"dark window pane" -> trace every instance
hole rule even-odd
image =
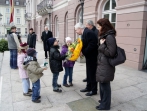
[[[104,8],[104,12],[106,10],[110,10],[110,0],[106,3],[106,4]]]
[[[112,21],[110,22],[116,22],[116,13],[112,13],[112,20],[111,18]]]
[[[115,23],[111,23],[114,28],[115,28]]]
[[[109,14],[105,14],[104,17],[105,19],[106,17],[109,21]]]
[[[116,5],[116,4],[115,0],[112,0],[112,9],[115,9]]]

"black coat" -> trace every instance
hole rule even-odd
[[[96,76],[98,78],[96,78],[98,82],[108,82],[113,81],[114,77],[115,69],[115,67],[112,67],[109,63],[108,59],[115,56],[116,54],[116,46],[117,48],[116,43],[115,34],[116,32],[112,30],[109,31],[104,35],[99,38],[99,40],[104,39],[102,38],[106,39],[105,43],[100,45],[99,44],[98,52],[99,50],[98,58],[98,62]]]
[[[36,35],[34,31],[32,34],[28,34],[27,43],[29,46],[29,48],[35,48],[36,46]]]
[[[87,28],[86,27],[83,33],[82,38],[83,45],[82,52],[85,57],[89,59],[91,59],[98,60],[94,58],[97,58],[98,50],[98,39],[92,30],[90,30]]]
[[[97,62],[98,48],[98,44],[97,46],[98,42],[98,39],[92,30],[90,30],[87,28],[86,27],[83,33],[82,38],[83,45],[82,52],[86,59],[86,63],[87,77],[88,82],[96,82],[96,70]]]
[[[44,51],[48,51],[48,49],[46,45],[48,44],[46,43],[48,39],[53,37],[52,32],[50,31],[48,31],[47,35],[45,31],[43,31],[42,34],[41,38],[43,42]]]
[[[98,37],[98,33],[99,33],[97,28],[94,26],[93,26],[92,30],[93,30],[96,36]]]
[[[62,60],[64,60],[66,56],[65,55],[61,55],[58,49],[59,49],[59,46],[54,46],[50,47],[50,57],[49,61],[50,65],[50,70],[51,68],[52,73],[58,73],[62,71],[63,71],[62,62]]]

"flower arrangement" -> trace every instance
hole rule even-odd
[[[67,57],[68,60],[72,61],[76,61],[80,55],[83,44],[81,38],[77,38],[79,39],[75,39],[77,40],[71,44],[68,48]]]

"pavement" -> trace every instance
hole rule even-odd
[[[41,79],[41,103],[37,104],[33,103],[32,104],[31,97],[29,97],[23,96],[21,79],[19,77],[18,70],[14,70],[10,69],[9,64],[9,53],[10,52],[6,51],[3,57],[1,53],[0,56],[0,64],[2,61],[0,80],[0,111],[96,111],[95,106],[98,105],[98,100],[100,99],[99,94],[99,89],[97,95],[90,97],[85,96],[85,93],[81,93],[80,90],[81,89],[85,88],[86,85],[87,84],[81,81],[85,78],[86,68],[85,63],[80,63],[76,62],[73,73],[73,82],[74,86],[69,88],[67,88],[63,86],[62,87],[63,92],[61,93],[57,93],[53,92],[52,85],[52,74],[49,67],[47,71],[44,71],[44,75]],[[139,71],[122,65],[117,67],[116,68],[115,78],[113,82],[111,82],[112,95],[111,110],[109,111],[147,111],[147,73],[142,71]],[[41,42],[37,42],[38,61],[41,65],[42,64],[44,59],[44,52],[42,48],[43,46]],[[60,73],[58,81],[59,84],[62,84],[63,79],[64,71]],[[24,42],[27,39],[23,39]],[[1,62],[1,60],[2,56],[3,58]]]

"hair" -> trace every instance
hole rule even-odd
[[[33,28],[28,29],[31,30],[33,31]]]
[[[86,23],[90,25],[94,26],[94,24],[92,20],[87,20]]]
[[[12,26],[11,29],[12,31],[12,29],[16,29],[16,26]]]
[[[108,19],[104,18],[100,19],[97,21],[97,25],[98,23],[102,28],[100,32],[99,30],[99,34],[100,36],[103,35],[110,30],[114,30],[116,32],[115,28],[114,28]]]
[[[76,30],[77,29],[79,28],[83,29],[86,27],[81,23],[80,22],[78,23],[74,26]]]
[[[44,27],[45,29],[49,27],[47,26]]]

